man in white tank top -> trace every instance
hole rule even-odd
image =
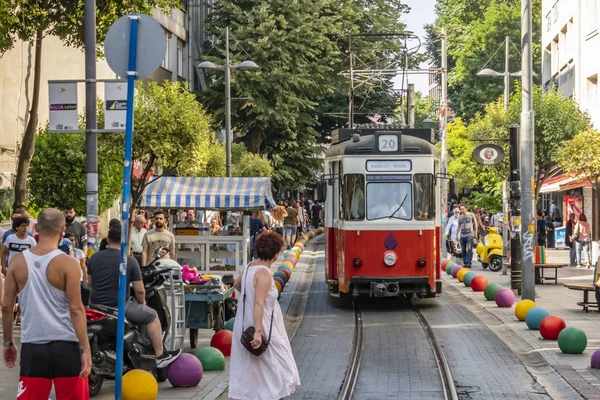
[[[19,400],[33,400],[48,399],[53,385],[58,398],[67,398],[75,400],[89,399],[87,378],[92,367],[90,347],[88,342],[85,310],[81,300],[80,273],[79,262],[58,249],[58,242],[65,230],[65,219],[62,213],[55,209],[45,209],[39,214],[38,223],[39,240],[36,246],[13,257],[9,264],[9,268],[5,283],[5,293],[2,308],[2,317],[5,363],[10,368],[15,367],[17,359],[17,349],[13,341],[13,309],[17,293],[22,310],[20,379],[16,396]]]

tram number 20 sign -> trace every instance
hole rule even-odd
[[[399,147],[399,139],[397,135],[379,135],[378,140],[378,148],[380,152],[397,152]]]

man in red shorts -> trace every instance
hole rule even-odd
[[[78,400],[89,399],[87,378],[92,366],[90,349],[87,334],[85,310],[82,303],[80,282],[81,274],[78,261],[58,250],[58,242],[65,230],[65,216],[57,209],[45,209],[39,214],[38,221],[39,242],[36,246],[14,256],[9,263],[8,273],[5,282],[5,291],[2,309],[2,317],[5,364],[11,368],[15,367],[17,358],[17,350],[13,340],[13,309],[17,293],[22,311],[20,379],[16,393],[17,400],[35,400],[48,399],[54,383],[57,400]]]

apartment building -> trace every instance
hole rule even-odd
[[[542,28],[542,81],[545,89],[555,87],[566,96],[574,98],[582,109],[589,113],[595,127],[600,129],[600,94],[598,90],[598,77],[600,73],[600,0],[542,0],[542,15],[543,19]]]

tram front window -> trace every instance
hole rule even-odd
[[[372,220],[387,218],[391,218],[409,220],[411,219],[412,211],[411,184],[406,182],[383,182],[379,183],[369,183],[367,186],[367,219]]]

